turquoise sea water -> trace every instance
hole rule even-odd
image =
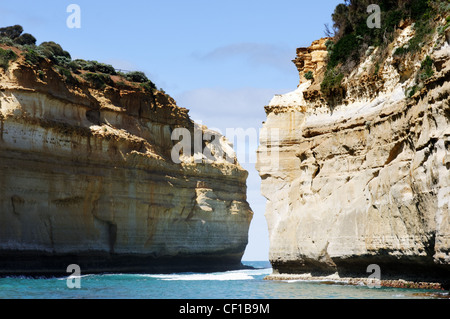
[[[124,274],[80,275],[80,288],[70,289],[67,285],[67,277],[61,278],[40,278],[14,277],[0,278],[0,299],[245,299],[385,299],[442,298],[446,294],[441,291],[385,288],[369,288],[365,286],[352,286],[335,283],[311,281],[271,281],[263,280],[265,276],[271,273],[270,262],[244,262],[244,264],[257,268],[208,274],[196,273],[160,274]]]

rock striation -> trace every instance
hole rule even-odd
[[[188,110],[178,107],[171,97],[157,90],[150,93],[133,86],[108,85],[102,90],[79,78],[77,85],[68,85],[49,60],[42,61],[36,66],[29,65],[17,49],[13,48],[19,57],[6,69],[0,69],[0,274],[65,274],[68,264],[79,264],[82,273],[105,272],[157,272],[222,270],[238,268],[248,240],[248,230],[253,214],[246,200],[246,184],[247,172],[238,164],[231,147],[224,137],[194,123],[188,116]],[[210,149],[210,157],[192,153],[181,153],[179,165],[173,161],[171,151],[178,141],[172,139],[172,132],[177,128],[185,128],[194,134],[216,134],[215,144],[203,140],[203,149]]]
[[[296,91],[284,95],[276,96],[266,108],[267,119],[263,126],[266,131],[277,131],[271,138],[261,137],[257,165],[262,181],[261,192],[267,199],[266,211],[270,240],[270,258],[274,271],[273,279],[289,275],[328,276],[337,274],[341,278],[368,278],[368,265],[375,264],[380,266],[382,279],[434,282],[448,284],[450,272],[450,46],[445,37],[436,34],[432,43],[424,46],[420,55],[403,61],[396,60],[393,52],[408,42],[414,32],[410,24],[398,30],[394,40],[389,46],[386,60],[375,77],[372,73],[373,57],[378,49],[370,48],[363,62],[342,81],[346,90],[345,99],[340,103],[331,107],[321,95],[319,84],[324,72],[324,53],[326,38],[315,42],[311,47],[297,50],[297,57],[294,61],[302,79]],[[420,63],[428,54],[434,62],[434,74],[409,98],[408,91],[420,69]],[[305,81],[302,74],[312,71],[314,79]],[[277,152],[278,156],[268,157],[269,152]]]

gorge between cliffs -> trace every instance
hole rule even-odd
[[[230,271],[245,268],[242,261],[249,239],[249,231],[254,215],[247,196],[248,173],[235,152],[234,140],[191,119],[188,109],[178,106],[174,99],[139,71],[122,71],[104,63],[75,59],[57,43],[45,42],[37,46],[34,37],[17,25],[0,29],[0,276],[44,276],[67,275],[67,265],[78,265],[85,274],[123,273],[156,274]],[[260,178],[270,244],[268,257],[273,271],[266,280],[327,280],[369,284],[373,269],[381,286],[450,289],[450,30],[449,5],[444,1],[381,1],[380,26],[373,27],[367,21],[367,0],[348,1],[337,6],[333,15],[333,32],[305,47],[298,48],[293,62],[301,78],[295,91],[275,96],[264,108],[266,117],[259,135],[256,168]],[[248,43],[224,48],[228,52],[240,48],[249,49]],[[220,50],[204,56],[204,60],[218,58]]]

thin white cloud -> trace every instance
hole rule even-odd
[[[295,52],[295,48],[287,46],[271,44],[257,43],[245,42],[247,43],[237,43],[219,47],[205,54],[195,54],[195,57],[203,61],[216,61],[232,59],[236,58],[245,60],[245,62],[254,67],[265,66],[269,66],[284,72],[286,71],[291,72],[292,70],[292,65],[291,61],[294,57]]]
[[[274,95],[286,92],[290,90],[283,90],[259,88],[240,88],[236,89],[214,88],[200,88],[181,93],[176,96],[177,105],[191,109],[190,113],[203,117],[213,118],[217,117],[224,118],[228,117],[248,122],[249,118],[265,118],[264,106],[268,104]],[[233,124],[233,122],[226,124],[228,125]]]

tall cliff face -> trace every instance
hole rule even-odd
[[[79,264],[82,272],[129,271],[159,272],[227,269],[239,267],[248,239],[248,229],[253,214],[246,200],[246,171],[240,167],[226,140],[218,135],[214,143],[203,142],[203,147],[226,152],[231,161],[226,161],[222,155],[194,161],[198,154],[182,154],[180,165],[172,162],[171,151],[178,141],[172,141],[171,134],[177,128],[185,128],[194,134],[214,134],[205,127],[201,127],[191,121],[187,109],[179,108],[171,98],[161,92],[145,93],[140,87],[112,85],[100,90],[79,78],[78,85],[68,85],[47,59],[34,66],[26,63],[20,51],[16,53],[20,57],[6,69],[0,70],[0,274],[19,273],[65,273],[68,264]]]
[[[262,179],[262,193],[267,199],[266,214],[270,238],[270,258],[275,274],[298,274],[327,275],[335,273],[345,277],[368,277],[367,268],[370,264],[379,264],[382,278],[433,281],[448,281],[450,273],[450,46],[444,35],[435,35],[432,42],[423,46],[421,54],[398,60],[392,52],[408,43],[414,32],[410,25],[403,25],[389,46],[386,59],[374,76],[373,58],[378,49],[370,48],[363,62],[344,79],[345,99],[332,106],[320,93],[320,81],[323,77],[327,39],[316,41],[310,48],[300,49],[294,62],[300,70],[301,81],[297,90],[286,95],[276,96],[266,108],[267,120],[263,126],[268,132],[276,130],[271,139],[261,138],[257,166]],[[427,79],[415,94],[409,92],[427,54],[434,62],[434,75]],[[314,79],[306,80],[303,75],[310,70]],[[268,157],[269,152],[277,152],[278,156]]]

